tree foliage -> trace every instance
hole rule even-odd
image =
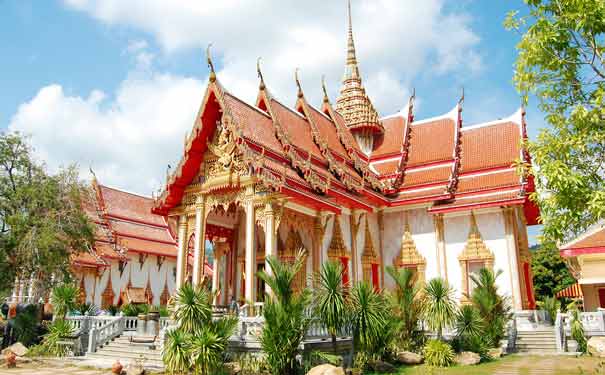
[[[575,280],[569,271],[563,259],[559,254],[558,249],[549,244],[545,244],[541,246],[532,254],[532,267],[534,287],[537,297],[540,301],[546,297],[554,296],[558,292],[575,282]]]
[[[532,196],[539,202],[543,224],[544,241],[561,242],[573,237],[605,216],[605,101],[605,33],[605,2],[601,0],[525,0],[529,10],[529,14],[521,16],[516,12],[510,12],[504,26],[523,34],[518,46],[519,54],[515,68],[514,79],[518,89],[523,95],[535,94],[550,126],[542,130],[535,142],[530,142],[529,149],[534,159],[538,176],[536,180],[537,193]]]
[[[59,276],[67,273],[69,269],[70,255],[88,248],[93,241],[93,228],[82,208],[82,189],[75,166],[60,170],[56,175],[50,175],[45,171],[45,166],[34,159],[31,148],[23,137],[17,133],[0,133],[0,281],[1,289],[11,289],[16,275],[29,278],[34,272],[40,280],[49,282],[52,274]]]

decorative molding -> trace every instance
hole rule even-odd
[[[471,212],[471,223],[467,242],[463,251],[458,257],[462,271],[462,289],[463,293],[462,302],[464,303],[468,302],[468,296],[470,293],[468,282],[469,274],[469,264],[475,262],[483,262],[485,268],[493,269],[494,261],[494,255],[485,244],[477,225],[475,216],[473,212]]]
[[[109,271],[108,280],[107,284],[101,296],[101,308],[106,310],[109,306],[113,305],[114,297],[115,299],[115,294],[113,291],[112,281],[111,276],[111,271]]]
[[[410,227],[406,216],[404,227],[404,232],[402,236],[402,240],[399,253],[393,260],[394,265],[399,268],[407,268],[415,270],[418,282],[423,284],[426,279],[425,273],[426,267],[426,260],[419,252],[413,239]]]
[[[379,260],[374,247],[369,226],[369,221],[366,215],[366,221],[364,239],[364,247],[363,252],[361,256],[362,269],[363,275],[363,280],[367,282],[372,282],[372,265],[376,265],[380,264],[380,260]]]
[[[328,256],[330,260],[334,260],[338,258],[350,258],[350,254],[345,245],[342,234],[342,228],[341,230],[339,215],[335,215],[333,226],[333,230],[332,237],[328,250]]]

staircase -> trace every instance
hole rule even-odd
[[[549,327],[543,327],[532,331],[518,331],[517,334],[515,347],[517,352],[521,353],[542,354],[553,354],[557,353],[556,336],[553,328]]]
[[[124,366],[143,358],[143,364],[146,369],[163,369],[163,364],[159,339],[153,344],[130,343],[130,332],[124,332],[124,334],[117,337],[112,341],[100,348],[95,352],[85,354],[84,361],[88,363],[97,363],[100,367],[111,366],[118,358]]]

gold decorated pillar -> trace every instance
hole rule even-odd
[[[353,210],[350,217],[351,244],[352,271],[352,278],[353,282],[358,282],[358,265],[357,242],[359,229],[363,213],[359,213],[355,210]]]
[[[447,281],[448,280],[447,265],[446,251],[445,242],[444,223],[444,219],[442,214],[438,214],[434,216],[435,235],[436,237],[437,249],[436,247],[437,255],[438,273],[440,277]]]
[[[205,199],[203,196],[196,199],[195,220],[194,252],[193,272],[192,282],[195,287],[202,283],[205,261],[205,243],[206,221],[206,205]]]
[[[275,214],[273,206],[273,202],[267,202],[265,205],[265,257],[276,256],[277,254],[277,243],[276,239],[277,235],[277,231],[275,218]],[[272,295],[271,287],[267,284],[265,284],[265,291],[268,295]],[[273,271],[270,267],[265,267],[265,272],[269,275],[271,275]]]
[[[379,210],[377,217],[379,229],[379,253],[380,275],[380,286],[384,289],[385,283],[385,269],[384,246],[384,210]]]
[[[178,230],[178,240],[177,267],[176,284],[176,288],[177,292],[183,285],[185,281],[187,262],[187,215],[182,213],[179,217]]]
[[[247,197],[244,204],[245,212],[245,276],[245,296],[246,302],[256,303],[256,287],[255,283],[256,263],[255,234],[255,208],[253,198],[254,190],[253,186],[249,186],[247,193]]]

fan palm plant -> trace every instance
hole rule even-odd
[[[211,321],[212,313],[212,304],[211,306],[212,297],[210,292],[203,288],[196,288],[189,284],[184,284],[178,291],[174,303],[174,319],[181,330],[190,334],[195,334],[201,330],[205,323]]]
[[[382,336],[387,333],[384,327],[388,324],[387,313],[385,302],[381,296],[374,288],[365,282],[359,282],[351,289],[350,300],[350,315],[354,333],[354,341],[355,345],[360,350],[367,353],[372,353],[376,351],[378,344],[385,341]]]
[[[393,313],[396,336],[399,344],[407,350],[415,337],[419,337],[418,333],[418,323],[421,313],[420,288],[415,285],[413,272],[409,269],[398,269],[390,265],[386,269],[388,274],[392,277],[395,282],[395,291],[389,295],[390,304]]]
[[[423,300],[423,315],[429,328],[437,332],[438,338],[442,338],[443,329],[449,326],[453,323],[456,316],[456,312],[457,306],[454,297],[454,291],[447,281],[440,278],[436,278],[429,281],[424,289]]]
[[[316,276],[315,312],[326,328],[331,337],[332,342],[333,352],[336,353],[336,336],[341,329],[345,325],[347,318],[347,310],[345,292],[345,287],[342,282],[343,278],[343,267],[337,262],[330,261],[323,264],[321,270]]]
[[[51,299],[51,303],[53,307],[54,313],[54,319],[64,319],[68,312],[72,311],[76,306],[76,302],[79,292],[78,288],[72,285],[68,284],[65,284],[54,287],[52,291]]]
[[[293,293],[293,285],[296,275],[305,263],[303,253],[299,252],[293,264],[282,263],[276,257],[270,256],[266,258],[266,263],[271,269],[271,273],[260,271],[257,275],[271,288],[272,292],[267,298],[263,312],[265,322],[260,339],[262,348],[266,355],[268,365],[271,369],[271,373],[277,375],[295,374],[298,366],[296,359],[298,348],[307,331],[310,321],[304,312],[310,301],[310,292],[305,288],[298,293]]]
[[[191,340],[191,336],[179,329],[175,329],[167,332],[165,338],[166,342],[163,348],[162,357],[164,363],[165,363],[167,371],[172,374],[176,373],[181,374],[188,372],[191,367],[191,364],[189,350],[189,343]]]
[[[502,271],[494,272],[487,268],[483,268],[479,270],[478,274],[471,277],[476,286],[473,291],[471,297],[472,304],[476,307],[480,315],[484,322],[485,328],[484,336],[486,344],[492,347],[498,347],[501,340],[504,337],[506,324],[511,317],[511,309],[507,299],[498,293],[498,287],[496,283],[497,278],[502,274]]]

